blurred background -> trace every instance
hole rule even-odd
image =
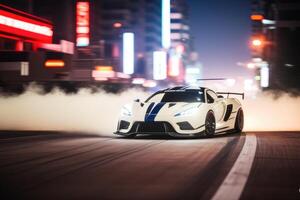
[[[233,195],[235,199],[299,199],[300,153],[300,0],[0,0],[0,195],[13,199],[187,199],[212,199],[223,186],[229,190],[220,199],[230,199]],[[118,130],[120,112],[125,104],[140,98],[141,107],[152,92],[177,85],[195,85],[208,87],[218,92],[245,92],[245,99],[235,96],[241,103],[245,116],[243,133],[222,135],[214,137],[189,140],[170,138],[164,135],[151,136],[143,135],[130,139],[114,136],[114,132]]]
[[[68,89],[89,85],[108,85],[112,88],[138,86],[144,88],[158,88],[181,84],[198,84],[197,79],[218,78],[225,78],[226,82],[216,82],[212,85],[218,90],[227,89],[254,92],[271,89],[296,92],[300,89],[300,69],[299,65],[300,39],[300,2],[296,0],[213,0],[207,1],[187,0],[46,0],[0,0],[0,85],[2,91],[9,90],[21,91],[25,83],[36,82],[46,86],[59,85]]]

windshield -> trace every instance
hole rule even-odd
[[[150,97],[146,102],[187,102],[204,102],[204,92],[200,90],[187,90],[185,91],[169,91],[158,93]]]

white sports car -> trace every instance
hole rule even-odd
[[[131,104],[123,106],[119,120],[116,134],[128,137],[133,137],[139,134],[151,134],[164,133],[176,137],[194,137],[203,135],[208,136],[212,136],[216,134],[230,131],[241,132],[243,128],[244,120],[244,116],[241,104],[236,98],[230,98],[229,95],[242,95],[244,99],[244,93],[232,93],[228,92],[224,93],[216,93],[211,89],[200,87],[180,86],[159,91],[150,96],[144,103],[139,100],[136,100]],[[220,94],[227,94],[226,99]]]

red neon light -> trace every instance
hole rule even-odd
[[[25,17],[12,13],[2,10],[0,10],[0,31],[7,33],[10,35],[16,35],[22,38],[28,38],[32,40],[43,42],[52,42],[52,37],[53,33],[52,29],[52,25],[36,20]]]
[[[90,26],[89,17],[90,19],[89,15],[90,7],[89,2],[77,2],[76,7],[77,14],[76,15],[76,36],[77,46],[88,46],[89,44],[89,35],[90,31],[89,26]]]

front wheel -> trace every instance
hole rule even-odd
[[[204,132],[206,136],[213,136],[215,134],[216,124],[214,115],[212,111],[209,111],[206,116],[205,123],[205,130]]]
[[[234,127],[235,132],[240,133],[242,132],[244,125],[244,114],[242,108],[240,108],[237,113],[237,114],[235,122],[235,129]]]

